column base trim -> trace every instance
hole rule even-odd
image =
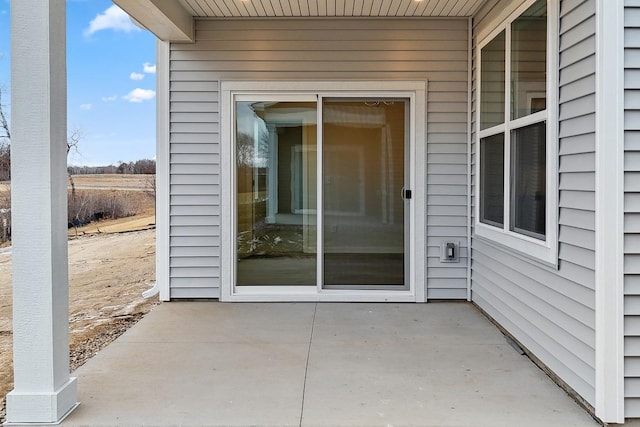
[[[3,425],[10,426],[15,426],[36,424],[41,425],[56,425],[61,423],[79,404],[77,397],[77,377],[71,377],[64,385],[54,392],[21,392],[14,390],[8,393],[6,399],[7,412],[6,416],[7,422]]]

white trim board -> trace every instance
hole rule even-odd
[[[473,18],[468,18],[468,69],[467,118],[467,190],[467,241],[468,253],[466,285],[467,287],[467,301],[472,302],[472,284],[471,277],[472,271],[471,267],[473,230],[472,225],[473,217],[472,210],[473,168],[472,170],[473,144]]]
[[[228,301],[411,301],[424,302],[426,298],[426,266],[424,261],[426,254],[426,136],[426,81],[221,81],[221,194],[221,204],[224,208],[221,217],[221,300]],[[234,126],[233,101],[248,96],[271,96],[281,100],[320,99],[324,97],[380,97],[409,98],[411,123],[409,130],[411,185],[413,196],[410,206],[410,223],[409,264],[411,268],[409,276],[409,289],[394,291],[323,289],[319,287],[249,287],[235,288],[235,208],[234,197],[235,185],[233,136],[232,131]]]
[[[624,5],[621,1],[597,0],[596,5],[596,203],[595,316],[595,402],[596,416],[606,423],[624,423],[624,260],[624,33]]]
[[[157,58],[158,70],[156,82],[157,88],[157,97],[156,126],[157,130],[156,151],[156,241],[156,281],[159,291],[159,300],[164,301],[169,301],[171,297],[170,292],[170,156],[170,93],[169,70],[170,43],[157,40]]]

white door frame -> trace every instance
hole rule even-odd
[[[333,301],[366,302],[426,302],[426,107],[427,81],[225,81],[220,84],[221,94],[221,288],[220,300],[225,301]],[[283,101],[321,100],[321,98],[379,97],[392,98],[406,98],[410,100],[409,154],[410,184],[412,198],[409,204],[409,237],[408,253],[410,270],[409,277],[409,289],[393,290],[323,289],[320,284],[316,286],[248,286],[236,287],[236,212],[235,199],[236,185],[234,129],[235,123],[234,100],[247,96],[258,96],[263,101],[271,98]],[[318,216],[318,233],[322,232],[322,218]],[[321,129],[321,109],[318,108],[318,129]],[[323,279],[319,273],[319,283]]]

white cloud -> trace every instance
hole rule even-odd
[[[87,104],[82,104],[80,105],[80,109],[87,111],[92,109],[93,105],[89,103],[85,103]]]
[[[134,31],[140,31],[140,28],[133,24],[133,23],[127,14],[117,6],[113,5],[98,15],[89,23],[89,27],[84,32],[85,36],[89,36],[99,31],[110,29],[116,31],[121,31],[127,33]]]
[[[129,76],[131,80],[141,80],[145,78],[144,74],[133,72]]]
[[[150,100],[154,98],[156,94],[154,90],[146,89],[136,88],[122,98],[128,101],[134,103],[140,103],[144,101]]]
[[[103,102],[112,102],[118,99],[117,95],[112,95],[114,96],[103,97],[101,98]]]
[[[156,66],[155,64],[151,64],[147,62],[146,61],[143,65],[143,69],[144,73],[153,74],[157,73],[156,72]]]

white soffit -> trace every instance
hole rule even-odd
[[[464,17],[473,15],[486,0],[336,0],[179,0],[183,7],[195,17],[342,17],[346,16],[367,17]]]

